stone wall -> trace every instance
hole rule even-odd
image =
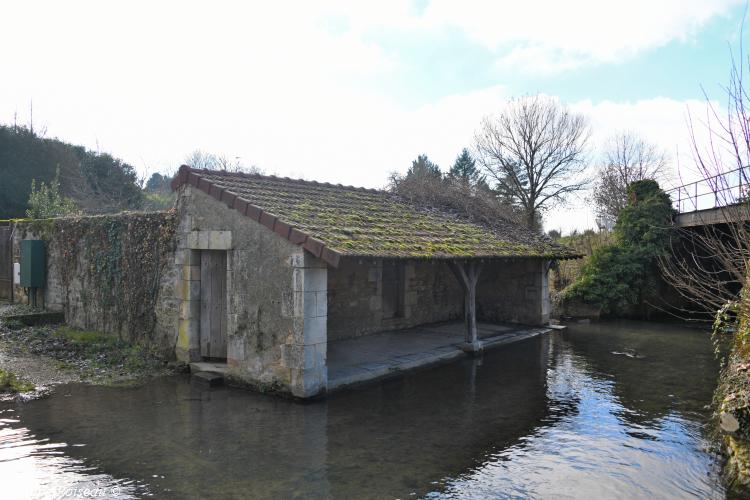
[[[174,266],[174,213],[127,213],[115,215],[68,218],[16,222],[13,234],[13,262],[20,262],[20,242],[26,239],[45,240],[46,260],[46,286],[37,292],[37,303],[49,310],[64,312],[67,324],[77,328],[105,332],[133,342],[138,342],[160,348],[165,355],[172,356],[176,331],[179,301],[175,293],[178,280],[177,270]],[[14,285],[14,300],[23,303],[29,302],[25,289]]]
[[[403,275],[404,281],[404,309],[401,317],[385,318],[383,313],[382,294],[382,275],[383,261],[379,259],[342,259],[338,269],[329,269],[328,339],[332,340],[355,337],[375,332],[406,328],[422,324],[458,319],[463,316],[463,291],[446,263],[442,261],[412,261],[404,263]]]
[[[263,390],[276,390],[307,398],[327,391],[327,341],[463,318],[464,292],[446,261],[418,260],[401,262],[398,314],[389,314],[383,303],[383,259],[342,258],[338,268],[330,267],[295,244],[190,185],[184,185],[178,190],[176,213],[134,214],[18,223],[13,240],[17,262],[21,239],[43,239],[48,242],[47,285],[41,295],[48,309],[64,311],[68,322],[73,326],[112,333],[128,339],[158,345],[166,353],[186,362],[201,361],[201,251],[226,251],[226,359],[230,377]],[[535,258],[485,264],[477,288],[478,320],[540,324],[548,319],[546,264]],[[16,288],[19,301],[24,291]]]
[[[342,259],[339,269],[329,269],[328,339],[333,340],[355,337],[382,331],[402,329],[419,325],[459,319],[463,318],[464,292],[446,262],[437,260],[409,261],[404,264],[404,308],[402,317],[385,318],[383,314],[382,293],[382,260],[354,259]],[[477,287],[477,316],[480,321],[521,323],[534,325],[545,324],[549,321],[549,302],[547,285],[546,262],[538,259],[519,259],[484,263]]]
[[[289,392],[297,396],[306,397],[325,391],[327,380],[326,368],[327,266],[294,244],[191,186],[185,185],[179,190],[176,263],[180,266],[182,303],[176,352],[179,359],[191,361],[200,360],[200,250],[227,250],[227,362],[232,378],[261,389]]]
[[[548,260],[529,258],[498,261],[483,265],[477,286],[477,315],[479,320],[502,323],[506,322],[533,325],[541,325],[549,323],[550,309],[548,282]]]

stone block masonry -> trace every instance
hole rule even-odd
[[[483,266],[477,286],[477,315],[484,321],[499,323],[507,322],[531,325],[545,325],[549,323],[550,307],[548,288],[548,275],[549,261],[545,259],[526,258],[488,263]]]
[[[402,310],[400,315],[387,316],[383,302],[383,259],[346,259],[335,269],[329,269],[328,340],[352,338],[372,333],[410,328],[420,325],[462,319],[464,312],[464,291],[446,262],[439,260],[412,260],[403,262],[401,289]],[[530,325],[548,324],[550,309],[547,286],[547,260],[535,258],[521,258],[483,262],[477,289],[477,316],[479,320],[500,323],[516,323]]]
[[[234,380],[260,389],[287,392],[298,397],[309,397],[326,392],[327,382],[326,359],[327,335],[327,267],[325,263],[265,226],[248,218],[192,186],[184,186],[179,190],[176,263],[181,271],[180,295],[182,304],[175,352],[178,358],[187,362],[200,360],[200,251],[227,251],[227,321],[226,325],[228,374]]]
[[[176,215],[172,212],[154,213],[127,213],[112,215],[25,221],[16,222],[13,241],[14,261],[19,262],[20,241],[26,239],[40,239],[45,241],[47,260],[46,287],[40,291],[44,305],[49,310],[63,312],[67,323],[73,327],[109,333],[132,342],[137,342],[159,348],[167,356],[173,356],[175,335],[181,304],[176,292],[179,281],[179,271],[174,267]],[[26,302],[25,290],[17,286],[14,291],[16,301]]]

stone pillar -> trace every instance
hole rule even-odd
[[[327,264],[300,249],[301,253],[292,257],[293,275],[292,279],[293,295],[293,311],[295,330],[288,343],[282,345],[282,365],[290,369],[290,390],[295,397],[306,398],[325,393],[327,388],[327,366],[326,362],[327,340]]]
[[[541,265],[541,285],[540,283],[541,291],[541,324],[545,325],[549,324],[551,309],[551,304],[549,294],[549,270],[551,262],[546,260],[542,260]]]
[[[527,305],[525,309],[528,316],[528,323],[538,325],[545,325],[549,324],[551,306],[550,302],[548,280],[549,261],[538,259],[530,259],[526,265],[528,279],[525,293],[525,297]]]
[[[185,248],[177,250],[175,259],[177,265],[181,267],[181,279],[178,286],[178,297],[180,301],[180,310],[178,322],[178,335],[175,353],[178,360],[186,363],[200,360],[200,274],[200,251]]]

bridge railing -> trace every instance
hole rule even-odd
[[[670,196],[676,210],[680,213],[684,213],[727,206],[747,201],[750,196],[750,165],[748,165],[694,182],[666,191]]]

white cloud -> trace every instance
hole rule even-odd
[[[525,73],[549,74],[576,69],[591,61],[591,58],[579,53],[573,54],[563,52],[557,49],[541,46],[526,46],[522,45],[512,49],[506,54],[498,58],[495,62],[496,69],[506,71],[519,70]]]
[[[352,32],[363,33],[375,25],[414,31],[456,30],[498,55],[498,65],[533,72],[546,72],[570,69],[585,64],[617,61],[676,40],[689,40],[713,17],[727,14],[731,7],[744,4],[742,0],[632,0],[627,2],[596,0],[528,0],[521,2],[491,2],[484,0],[431,0],[422,13],[410,8],[408,2],[377,2],[366,8],[341,0],[334,4],[337,11],[348,12]]]
[[[426,153],[446,170],[462,147],[469,146],[481,116],[498,109],[507,97],[503,85],[442,97],[413,110],[362,83],[379,78],[401,79],[399,55],[387,53],[367,37],[368,30],[380,26],[403,28],[416,36],[427,31],[457,29],[505,58],[499,64],[554,72],[594,61],[605,61],[689,36],[710,17],[724,13],[733,2],[723,0],[712,2],[668,0],[648,3],[642,0],[620,5],[601,2],[456,3],[436,0],[420,13],[410,2],[397,2],[297,4],[210,2],[10,2],[2,6],[0,29],[4,39],[3,76],[0,80],[0,122],[12,121],[15,110],[25,122],[30,99],[34,101],[36,123],[48,124],[50,135],[113,153],[136,166],[142,174],[178,165],[187,153],[197,148],[233,156],[280,174],[374,187],[383,186],[390,171],[406,169],[417,154]],[[670,151],[683,140],[685,103],[665,98],[629,103],[580,101],[575,108],[590,115],[598,135],[625,128],[639,130]],[[563,215],[557,218],[564,229],[587,224]],[[337,29],[324,29],[328,14],[342,16]]]
[[[572,109],[589,117],[592,129],[592,167],[596,166],[597,154],[607,138],[614,134],[625,131],[633,131],[648,141],[657,145],[669,155],[672,175],[672,179],[663,186],[667,189],[700,179],[693,157],[693,140],[690,135],[687,120],[690,113],[696,120],[705,115],[706,105],[705,101],[689,100],[684,101],[667,98],[655,98],[629,102],[600,101],[596,102],[585,100],[570,104]],[[549,229],[561,229],[566,232],[576,229],[596,228],[595,217],[592,209],[581,199],[568,206],[555,209],[548,213],[545,220],[545,226]],[[703,148],[709,140],[707,129],[696,124],[695,141]]]

